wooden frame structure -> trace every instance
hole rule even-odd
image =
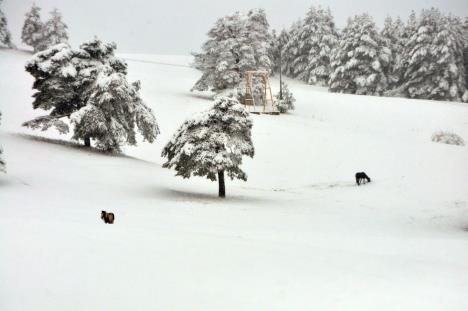
[[[271,87],[269,80],[269,76],[268,72],[264,71],[245,71],[245,95],[243,104],[248,107],[249,112],[254,113],[279,114],[279,112],[275,106],[274,103]],[[264,93],[263,101],[259,106],[253,93],[253,79],[256,77],[260,78],[263,85]],[[263,106],[262,111],[257,111],[256,107]]]

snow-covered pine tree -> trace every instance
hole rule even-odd
[[[44,27],[43,38],[42,42],[39,47],[39,50],[43,50],[57,44],[64,43],[68,42],[67,25],[63,22],[61,13],[56,9],[54,10],[50,12],[51,16],[49,20],[45,23]]]
[[[384,20],[384,26],[381,32],[382,39],[384,40],[386,46],[390,49],[392,53],[392,57],[391,61],[389,65],[387,74],[389,85],[389,89],[394,89],[399,85],[400,75],[398,71],[398,66],[401,62],[402,52],[404,45],[403,39],[402,38],[404,29],[404,25],[399,16],[395,21],[389,16]]]
[[[0,172],[6,172],[6,163],[4,159],[3,158],[3,150],[1,144],[0,146]],[[2,115],[0,111],[0,122],[1,124],[1,119]]]
[[[457,19],[442,15],[438,9],[433,8],[431,9],[423,10],[418,21],[417,30],[406,44],[404,53],[408,55],[408,64],[404,76],[404,80],[403,89],[407,97],[414,98],[455,101],[460,101],[465,91],[465,80],[463,64],[463,47],[461,26],[461,22]]]
[[[217,20],[214,26],[208,33],[209,39],[203,44],[201,53],[194,53],[194,67],[202,71],[202,77],[197,81],[192,90],[204,91],[209,90],[219,92],[228,89],[234,89],[242,80],[245,70],[271,70],[271,61],[269,56],[271,39],[268,29],[268,24],[265,14],[263,10],[251,10],[247,15],[243,15],[237,12],[233,14],[223,17]]]
[[[276,98],[276,104],[278,109],[280,113],[285,113],[289,111],[290,110],[294,110],[295,108],[294,103],[296,100],[293,95],[291,91],[289,90],[288,85],[284,82],[282,82],[282,90],[281,94],[280,92],[275,96]]]
[[[5,15],[1,9],[1,5],[3,1],[4,0],[0,0],[0,48],[11,48],[14,46],[11,40],[11,34],[8,29],[7,20],[5,16]]]
[[[184,122],[164,148],[161,155],[168,159],[162,166],[166,168],[174,168],[179,176],[186,178],[193,176],[204,176],[213,181],[218,180],[220,197],[225,197],[225,174],[232,179],[247,180],[247,174],[240,168],[243,156],[254,157],[254,149],[251,136],[252,121],[244,107],[233,97],[218,96],[212,108]]]
[[[255,63],[255,69],[271,72],[273,64],[270,58],[270,46],[272,38],[269,29],[269,24],[264,9],[252,9],[247,14],[242,34],[247,38],[247,43],[252,49],[254,53]]]
[[[289,32],[284,29],[280,32],[280,34],[273,39],[272,46],[272,54],[273,68],[273,72],[279,72],[280,68],[280,61],[283,62],[282,58],[281,60],[280,60],[282,49],[285,47],[289,40]]]
[[[410,58],[406,51],[406,46],[413,35],[415,35],[417,31],[418,24],[418,20],[415,11],[411,11],[406,23],[403,27],[401,38],[402,46],[401,56],[399,62],[395,63],[395,73],[398,78],[398,87],[402,87],[404,83],[404,75],[408,67],[409,62]]]
[[[331,65],[330,56],[332,51],[336,46],[338,42],[338,34],[334,24],[333,17],[329,9],[325,10],[319,6],[317,9],[311,8],[305,20],[305,24],[303,28],[303,33],[301,37],[304,43],[303,48],[304,54],[308,51],[306,68],[298,77],[310,84],[316,84],[324,86],[328,84],[331,72]]]
[[[240,45],[238,41],[242,30],[242,19],[239,13],[236,13],[220,18],[216,22],[207,34],[209,38],[203,45],[201,53],[194,53],[194,67],[202,72],[202,77],[197,81],[192,90],[204,91],[211,90],[217,91],[235,87],[241,80],[241,74],[239,68],[239,64],[241,59]]]
[[[41,20],[40,15],[40,9],[34,2],[29,12],[26,13],[26,18],[22,29],[22,33],[21,37],[24,44],[31,46],[34,50],[34,52],[37,52],[43,39],[43,28],[44,26]]]
[[[465,81],[466,81],[465,85],[468,91],[468,17],[465,17],[464,24],[463,22],[464,38],[464,45],[465,43],[464,52],[464,59],[465,77]],[[468,93],[465,93],[465,97],[464,101],[467,102],[468,102]]]
[[[391,51],[384,44],[372,18],[366,13],[349,19],[347,24],[342,33],[337,47],[334,51],[332,58],[332,71],[329,90],[333,92],[338,92],[365,95],[380,95],[387,89],[388,83],[385,73],[391,59]]]
[[[89,98],[87,105],[71,115],[71,123],[75,125],[73,138],[78,140],[87,138],[96,140],[96,144],[98,148],[106,151],[119,152],[121,146],[125,144],[132,145],[136,145],[136,137],[135,126],[139,129],[140,133],[144,139],[152,143],[160,132],[155,118],[151,109],[144,104],[139,94],[139,83],[131,84],[127,82],[125,74],[116,72],[110,66],[105,66],[100,72],[92,88],[93,92]]]
[[[135,142],[135,125],[146,140],[153,142],[159,131],[155,118],[150,109],[140,100],[138,82],[130,85],[126,80],[127,64],[113,55],[117,45],[113,43],[104,43],[97,38],[82,44],[78,50],[73,50],[66,44],[57,44],[46,50],[35,55],[32,60],[27,63],[26,69],[35,79],[33,87],[37,91],[34,95],[33,108],[47,110],[49,114],[24,123],[25,127],[46,130],[53,126],[61,133],[66,133],[70,130],[65,120],[72,117],[75,126],[74,139],[83,139],[85,146],[91,146],[91,139],[97,139],[97,147],[107,150],[119,150],[121,143],[125,142],[131,144]],[[92,117],[104,116],[105,120],[101,119],[94,119],[103,123],[92,123]],[[105,87],[114,88],[110,90]]]
[[[282,53],[282,72],[287,76],[294,78],[296,77],[296,71],[294,67],[294,61],[298,58],[300,50],[301,42],[299,35],[300,30],[302,29],[303,21],[299,19],[291,25],[288,33],[288,37],[287,45],[283,46]]]

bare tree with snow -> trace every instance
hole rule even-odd
[[[388,88],[388,83],[386,74],[391,58],[391,52],[385,45],[379,33],[371,16],[367,14],[362,14],[349,19],[347,25],[343,30],[338,46],[334,51],[332,59],[332,71],[329,90],[333,92],[337,92],[364,95],[380,95]]]
[[[41,10],[34,2],[29,12],[26,13],[26,18],[22,30],[21,38],[23,43],[30,46],[34,49],[34,53],[38,51],[41,43],[43,40],[43,29],[44,25],[42,21],[41,22],[40,11]]]
[[[78,50],[73,50],[66,44],[59,44],[35,55],[33,59],[26,64],[26,70],[36,79],[33,86],[37,91],[34,95],[33,108],[47,110],[49,114],[24,123],[25,127],[46,130],[53,126],[61,133],[69,132],[68,118],[74,126],[74,139],[83,139],[85,146],[91,146],[91,140],[94,139],[98,148],[109,151],[119,151],[122,144],[136,145],[135,133],[137,127],[144,139],[153,142],[160,131],[151,109],[144,104],[139,94],[140,85],[138,81],[132,84],[128,83],[126,79],[127,69],[126,63],[114,56],[114,52],[117,46],[113,43],[104,43],[96,38],[82,44]]]
[[[232,179],[247,180],[247,174],[240,168],[243,156],[254,157],[254,149],[251,137],[252,121],[244,107],[233,97],[220,96],[216,99],[212,108],[184,122],[164,148],[161,155],[168,159],[162,166],[166,168],[173,168],[177,171],[177,175],[187,179],[193,176],[203,176],[213,181],[218,180],[219,188],[219,197],[225,197],[225,174]]]

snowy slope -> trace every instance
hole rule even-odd
[[[254,116],[253,139],[257,155],[243,165],[250,178],[247,182],[227,182],[227,200],[217,199],[217,184],[198,178],[186,180],[173,176],[175,172],[161,168],[160,150],[184,119],[211,104],[210,96],[188,92],[200,74],[187,66],[189,59],[184,57],[136,55],[122,55],[128,60],[130,80],[142,79],[142,96],[155,111],[162,133],[155,144],[140,143],[138,147],[127,147],[123,156],[105,155],[59,141],[69,139],[52,131],[44,133],[25,130],[20,123],[42,113],[31,109],[32,79],[22,70],[29,54],[0,50],[0,109],[3,114],[0,141],[5,150],[8,174],[0,174],[0,310],[403,310],[468,310],[468,148],[432,143],[429,138],[435,130],[451,130],[468,140],[468,105],[464,104],[332,94],[323,89],[289,80],[291,90],[297,99],[295,112],[279,116]],[[353,186],[354,173],[365,170],[374,181],[363,187]],[[116,213],[115,225],[104,225],[99,218],[101,209]]]

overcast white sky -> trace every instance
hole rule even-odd
[[[271,26],[278,29],[288,26],[299,17],[303,17],[310,6],[319,4],[325,7],[330,7],[339,28],[344,27],[347,17],[358,13],[367,12],[373,16],[380,27],[386,15],[406,17],[412,9],[418,11],[433,6],[460,16],[468,16],[468,0],[324,0],[320,1],[300,0],[184,0],[34,0],[42,9],[42,16],[44,20],[55,6],[61,11],[68,26],[72,45],[76,45],[96,35],[104,40],[117,42],[119,52],[132,52],[170,54],[185,54],[198,50],[206,37],[206,33],[217,18],[235,11],[245,11],[251,8],[261,7],[265,9]],[[20,34],[25,12],[30,8],[33,0],[4,0],[3,6],[15,43],[20,43]]]

